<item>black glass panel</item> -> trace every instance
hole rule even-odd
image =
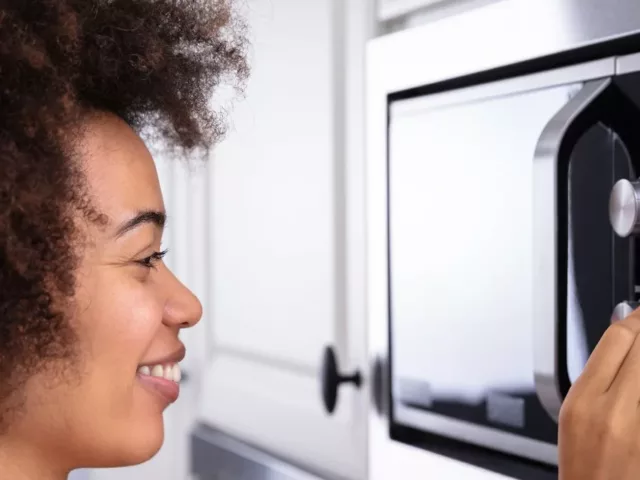
[[[619,178],[632,178],[630,155],[616,134],[602,124],[598,124],[585,133],[577,143],[571,157],[569,167],[569,223],[567,311],[567,369],[571,382],[575,381],[584,367],[586,361],[610,323],[611,315],[615,306],[621,301],[631,299],[633,282],[633,266],[630,240],[618,237],[611,228],[608,209],[609,196],[613,185]]]

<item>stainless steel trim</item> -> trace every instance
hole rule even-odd
[[[419,81],[402,80],[402,70],[388,73],[387,77],[401,89],[430,84],[495,68],[577,49],[608,41],[627,37],[640,32],[640,2],[629,0],[511,0],[497,2],[425,25],[374,39],[369,44],[370,57],[384,57],[388,59],[386,67],[395,70],[400,65],[419,62],[423,67]],[[461,41],[459,32],[464,32],[464,37],[473,41]]]
[[[267,478],[271,480],[340,480],[320,477],[253,447],[229,435],[202,423],[198,423],[192,432],[191,437],[191,473],[197,478],[203,480],[223,478],[228,478],[250,480],[261,480]]]
[[[467,103],[497,96],[506,96],[542,88],[549,88],[557,86],[587,81],[614,75],[616,66],[616,57],[611,57],[566,67],[564,67],[480,85],[428,95],[422,98],[412,98],[405,100],[394,101],[390,107],[392,115],[401,114],[405,115],[414,112],[421,113],[425,110],[445,106],[449,107],[454,105]]]
[[[636,53],[628,55],[622,56],[617,57],[616,62],[616,73],[620,75],[631,73],[634,73],[640,71],[640,53]]]
[[[533,214],[534,228],[534,276],[533,281],[534,297],[534,360],[536,392],[539,398],[549,415],[557,421],[559,412],[563,399],[559,388],[557,364],[558,325],[557,298],[557,266],[558,246],[556,241],[557,221],[557,206],[556,190],[558,157],[561,144],[567,130],[577,116],[595,100],[607,87],[611,82],[611,78],[589,81],[548,123],[541,135],[534,154],[534,210]]]
[[[504,452],[521,456],[532,460],[539,461],[552,465],[558,465],[557,449],[555,445],[500,430],[486,427],[428,412],[418,410],[396,403],[394,407],[394,417],[397,422],[413,428],[419,426],[427,430],[447,437],[472,443],[484,447],[490,445]]]

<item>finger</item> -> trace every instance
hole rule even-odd
[[[628,353],[622,363],[609,388],[608,393],[613,396],[617,404],[627,404],[635,410],[638,406],[640,398],[640,336],[636,335],[633,343]]]
[[[617,322],[609,327],[590,356],[584,369],[578,380],[574,384],[573,389],[598,394],[604,393],[609,389],[625,359],[631,349],[640,330],[640,313],[633,312],[630,316]]]

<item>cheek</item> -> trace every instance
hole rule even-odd
[[[84,352],[81,362],[81,381],[69,387],[62,388],[54,394],[47,391],[47,403],[57,405],[42,415],[60,419],[61,428],[66,438],[74,438],[74,444],[83,446],[82,450],[88,464],[99,466],[112,466],[145,461],[160,448],[163,437],[163,425],[162,412],[147,393],[141,390],[136,377],[136,369],[162,326],[162,302],[154,293],[153,288],[120,279],[105,283],[102,289],[95,290],[90,299],[74,318],[80,344]],[[52,395],[56,397],[56,401],[52,403]]]
[[[150,288],[141,283],[119,279],[108,284],[94,295],[89,306],[78,318],[79,338],[86,352],[84,365],[86,374],[84,381],[86,392],[105,412],[107,417],[125,417],[131,413],[137,368],[162,326],[162,303]]]
[[[99,313],[101,326],[95,349],[104,353],[95,359],[93,380],[101,385],[92,391],[100,391],[100,397],[94,400],[101,403],[100,410],[104,412],[104,420],[98,429],[106,436],[114,440],[114,452],[118,450],[124,456],[117,461],[128,464],[147,460],[160,448],[163,438],[163,426],[162,411],[156,407],[153,398],[138,385],[136,370],[162,327],[162,305],[149,290],[140,285],[136,288],[128,288],[117,293],[117,297]]]
[[[102,356],[112,356],[119,359],[132,361],[136,363],[149,346],[157,332],[162,327],[162,304],[153,290],[137,282],[127,282],[121,281],[93,297],[90,309],[85,312],[84,318],[80,319],[84,331],[88,332],[91,339],[91,351]]]

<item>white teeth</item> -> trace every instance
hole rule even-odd
[[[163,377],[164,375],[164,369],[162,365],[155,365],[151,370],[151,376],[158,377]]]
[[[159,364],[158,365],[148,366],[140,366],[137,371],[142,375],[146,375],[163,378],[169,380],[179,383],[181,378],[181,372],[180,368],[178,364],[168,365],[163,366]]]

